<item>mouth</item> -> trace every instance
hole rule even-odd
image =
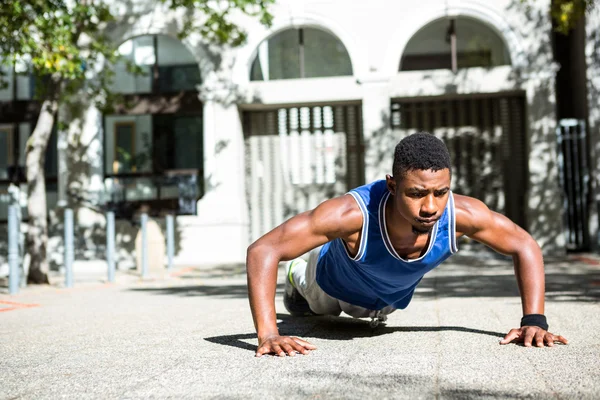
[[[433,226],[438,220],[438,218],[422,219],[424,218],[415,218],[418,223],[423,226]]]

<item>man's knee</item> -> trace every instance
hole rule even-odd
[[[316,314],[326,316],[324,315],[331,316],[339,316],[341,313],[341,309],[335,309],[330,307],[328,308],[326,307],[309,305],[310,309]]]

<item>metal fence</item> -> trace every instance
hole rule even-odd
[[[590,182],[590,173],[587,160],[588,154],[586,143],[586,128],[585,121],[574,119],[561,119],[556,130],[557,135],[559,176],[563,194],[563,214],[567,249],[574,251],[588,250],[590,246],[589,225],[589,213],[588,209],[590,192],[589,188]]]

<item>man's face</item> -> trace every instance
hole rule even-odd
[[[398,213],[411,224],[415,233],[420,234],[426,234],[432,229],[436,222],[442,215],[447,204],[451,178],[449,169],[437,170],[439,171],[427,170],[409,170],[404,177],[397,180],[388,175],[386,178],[388,189],[392,195],[394,212]]]

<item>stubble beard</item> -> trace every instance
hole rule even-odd
[[[422,229],[418,229],[417,227],[413,226],[412,227],[412,232],[417,235],[419,236],[422,235],[427,235],[431,232],[432,228]]]

